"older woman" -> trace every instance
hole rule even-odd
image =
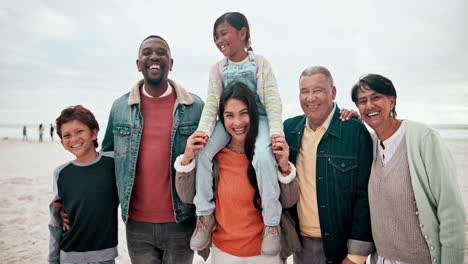
[[[362,120],[374,130],[377,137],[374,141],[374,158],[368,188],[372,230],[378,256],[377,263],[463,263],[465,238],[465,216],[461,196],[456,181],[455,165],[452,156],[436,131],[426,125],[408,120],[397,119],[395,110],[397,95],[392,82],[386,77],[376,74],[368,74],[360,79],[351,90],[352,99],[358,107]]]
[[[220,100],[220,120],[231,137],[230,142],[216,154],[213,168],[216,209],[214,214],[217,225],[201,222],[199,218],[197,225],[208,227],[213,226],[214,230],[212,234],[212,263],[234,264],[241,263],[280,263],[291,251],[284,254],[284,250],[300,248],[299,240],[292,227],[291,237],[284,233],[284,222],[282,217],[283,250],[281,255],[272,256],[261,254],[262,241],[269,232],[279,232],[275,229],[271,230],[264,228],[261,208],[262,208],[259,190],[252,162],[259,125],[259,116],[253,93],[243,83],[233,83],[224,90]],[[196,132],[189,137],[184,154],[177,158],[175,164],[176,172],[176,189],[183,202],[191,203],[194,195],[194,158],[196,153],[206,142],[203,133]],[[272,148],[278,162],[278,178],[280,182],[281,194],[280,201],[284,207],[290,207],[296,203],[298,198],[298,184],[295,178],[295,170],[294,165],[288,162],[289,156],[289,149],[284,136],[276,136]],[[290,241],[296,242],[295,247]],[[271,235],[279,237],[276,233]],[[289,241],[285,245],[284,240]]]

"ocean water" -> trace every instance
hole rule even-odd
[[[7,124],[1,125],[0,123],[0,140],[5,140],[9,139],[14,140],[21,140],[23,136],[23,125],[19,124]],[[39,124],[26,124],[27,136],[28,140],[33,142],[38,141],[39,137]],[[51,124],[49,123],[47,124],[43,123],[44,129],[44,141],[51,141],[50,132],[50,128]],[[105,130],[105,127],[101,127],[101,131],[98,135],[98,142],[102,142]],[[56,130],[54,126],[54,133],[53,135],[55,141],[59,139],[56,133]],[[103,122],[97,121],[101,124],[105,124],[108,122]]]
[[[445,128],[439,125],[434,126],[440,134],[446,141],[464,143],[468,144],[468,127],[464,126],[460,126],[460,129],[455,126],[450,126],[450,128]],[[0,124],[0,139],[22,139],[22,134],[23,124]],[[27,130],[28,139],[33,141],[37,141],[39,134],[38,130],[39,124],[26,124]],[[49,141],[50,137],[49,134],[50,124],[43,124],[45,129],[44,132],[44,139]],[[99,124],[102,126],[102,124],[107,124],[107,120],[98,120]],[[105,127],[101,127],[101,134],[103,136],[105,129]],[[57,138],[56,132],[54,129],[54,137]],[[102,138],[100,135],[99,139],[102,140]]]

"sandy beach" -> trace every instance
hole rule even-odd
[[[68,152],[64,151],[61,145],[57,142],[22,142],[18,140],[1,140],[0,146],[0,263],[45,263],[48,251],[48,223],[49,219],[48,210],[48,205],[52,196],[52,172],[55,167],[74,158]],[[468,142],[449,142],[449,146],[457,163],[460,187],[463,193],[465,205],[465,212],[468,212],[468,182],[467,177],[461,178],[468,173]],[[130,263],[126,247],[125,235],[123,224],[119,218],[119,251],[120,255],[117,259],[117,263],[122,264]],[[202,259],[196,256],[193,263],[204,263]],[[468,257],[465,257],[465,263],[468,263]],[[291,258],[287,263],[292,263]]]

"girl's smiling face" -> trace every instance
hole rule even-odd
[[[232,61],[238,62],[243,60],[247,56],[247,52],[244,45],[246,36],[247,29],[244,27],[238,30],[234,27],[225,21],[217,26],[215,32],[215,44],[220,51],[227,57]]]

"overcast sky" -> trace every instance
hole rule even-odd
[[[103,127],[113,100],[128,91],[141,76],[136,67],[137,50],[140,43],[147,35],[156,34],[163,36],[171,47],[174,64],[170,77],[205,100],[209,67],[223,56],[216,48],[212,39],[212,26],[217,17],[228,11],[241,11],[250,21],[253,50],[267,57],[273,66],[285,107],[284,118],[301,112],[298,100],[298,76],[306,66],[321,65],[328,67],[334,77],[338,92],[337,101],[341,107],[355,108],[350,99],[350,88],[363,73],[378,73],[389,77],[394,83],[398,92],[397,109],[400,117],[432,123],[468,124],[468,0],[459,0],[325,1],[304,0],[272,1],[156,1],[65,1],[61,0],[5,1],[0,8],[1,41],[0,46],[0,123],[51,123],[65,106],[82,104],[95,112]]]

